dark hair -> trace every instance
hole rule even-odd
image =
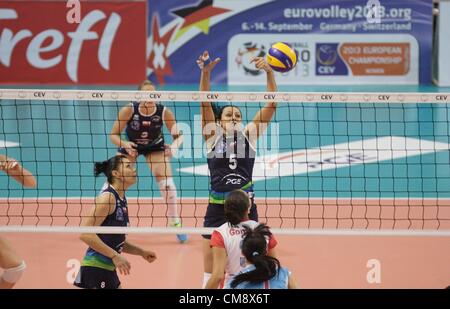
[[[216,121],[220,121],[222,117],[223,111],[224,113],[225,108],[230,107],[234,107],[236,108],[242,113],[239,107],[235,105],[229,104],[223,105],[219,105],[216,103],[211,103],[211,104],[215,118]]]
[[[123,158],[127,158],[126,157],[125,155],[117,155],[105,161],[101,162],[96,162],[94,165],[94,176],[96,177],[101,173],[105,174],[109,183],[113,183],[113,178],[112,171],[117,170]]]
[[[237,225],[245,218],[248,213],[248,210],[250,205],[250,201],[247,193],[241,190],[233,190],[227,197],[224,204],[224,212],[226,220],[233,225]]]
[[[139,84],[138,89],[138,90],[142,90],[143,87],[147,85],[155,86],[154,85],[150,80],[145,80]]]
[[[242,252],[246,259],[255,266],[254,270],[237,275],[230,284],[232,288],[236,288],[237,285],[243,282],[260,283],[273,278],[277,274],[277,270],[281,267],[278,259],[271,257],[267,255],[267,238],[272,235],[268,226],[264,224],[260,224],[253,230],[247,226],[244,226],[245,230],[245,236],[242,242]]]

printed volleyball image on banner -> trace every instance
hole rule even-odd
[[[298,65],[291,71],[278,75],[277,80],[282,84],[293,84],[327,83],[342,84],[346,83],[359,84],[363,83],[380,84],[385,84],[387,76],[390,81],[405,84],[417,84],[419,80],[419,51],[418,44],[414,37],[402,35],[356,35],[301,35],[287,34],[276,37],[294,47],[299,55]],[[256,56],[264,57],[273,43],[271,34],[260,34],[250,35],[240,34],[235,36],[229,41],[228,50],[228,82],[233,85],[244,84],[262,84],[266,80],[263,72],[256,70],[251,63],[251,59]]]
[[[266,55],[271,45],[277,42],[285,42],[296,48],[299,58],[296,67],[288,73],[277,73],[278,84],[356,84],[390,83],[397,84],[431,83],[432,0],[400,0],[378,1],[342,0],[335,2],[328,0],[303,1],[295,0],[188,0],[183,2],[172,0],[163,1],[149,0],[149,20],[150,30],[147,45],[147,73],[151,80],[158,84],[182,83],[187,84],[198,83],[198,69],[194,60],[206,49],[213,58],[219,57],[223,60],[215,67],[211,82],[221,84],[264,84],[263,75],[250,64],[251,57]]]

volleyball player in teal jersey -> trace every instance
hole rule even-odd
[[[0,277],[0,289],[6,289],[11,288],[18,282],[26,268],[26,265],[22,258],[18,255],[6,239],[0,237],[0,267],[4,269],[3,273]],[[25,187],[30,188],[36,187],[36,180],[30,171],[22,167],[20,163],[16,160],[0,154],[0,171],[2,171],[14,179],[20,184]]]
[[[85,233],[80,236],[81,240],[86,243],[89,247],[82,261],[80,270],[75,280],[74,285],[78,287],[92,289],[114,289],[122,287],[116,271],[118,269],[121,274],[126,275],[130,274],[130,264],[121,252],[141,256],[150,263],[157,259],[154,252],[145,250],[128,242],[125,234],[101,234]],[[129,187],[136,183],[136,171],[134,163],[129,160],[125,155],[117,155],[108,160],[100,163],[95,163],[95,177],[104,172],[108,179],[108,184],[96,199],[95,204],[92,208],[89,215],[83,219],[82,226],[108,226],[125,227],[129,226],[128,208],[125,193]]]
[[[167,204],[168,210],[167,214],[170,226],[175,227],[181,227],[181,221],[178,212],[177,189],[173,180],[170,160],[176,152],[183,142],[183,138],[177,126],[175,117],[172,111],[158,102],[148,101],[142,102],[135,102],[122,108],[119,113],[118,117],[113,126],[110,135],[110,140],[119,147],[118,152],[127,156],[131,160],[136,162],[138,155],[142,155],[146,158],[147,163],[159,186],[163,203]],[[146,80],[139,86],[139,90],[146,91],[155,91],[155,87],[151,81]],[[165,144],[163,132],[163,123],[172,135],[173,141],[171,145]],[[187,234],[177,234],[178,242],[183,243],[187,241]],[[121,139],[121,133],[125,130],[126,139]]]
[[[240,189],[248,193],[252,202],[248,219],[258,221],[258,215],[254,199],[252,177],[253,169],[256,153],[256,144],[258,137],[264,133],[275,112],[276,102],[270,102],[260,109],[252,120],[243,129],[242,124],[242,113],[238,107],[229,105],[224,107],[216,114],[211,103],[202,101],[201,106],[203,136],[205,140],[208,154],[207,158],[210,177],[210,187],[209,202],[204,220],[204,227],[218,227],[226,222],[223,205],[228,194],[233,190]],[[210,91],[210,73],[221,58],[211,61],[207,50],[198,58],[197,63],[201,70],[200,91]],[[212,269],[212,251],[210,245],[210,235],[203,235],[204,239],[203,244],[204,270],[203,287],[205,287],[211,275]],[[267,76],[267,91],[272,92],[277,91],[274,73],[271,67],[265,62],[264,58],[258,57],[252,59],[257,69],[264,70]]]

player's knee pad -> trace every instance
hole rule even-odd
[[[20,265],[16,267],[7,269],[5,269],[1,277],[1,279],[9,283],[17,283],[20,279],[22,275],[26,268],[26,265],[24,261],[22,261]]]

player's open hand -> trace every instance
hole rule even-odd
[[[202,71],[210,72],[221,60],[220,58],[216,58],[215,60],[211,61],[208,51],[204,51],[202,55],[201,54],[197,60],[197,63],[199,67]]]
[[[138,154],[137,150],[137,145],[135,143],[128,141],[127,142],[123,142],[122,147],[126,150],[127,154],[133,158],[136,158]]]
[[[251,59],[250,63],[255,63],[256,68],[261,70],[261,69],[267,72],[268,73],[273,71],[272,69],[267,63],[263,57],[255,57]]]

